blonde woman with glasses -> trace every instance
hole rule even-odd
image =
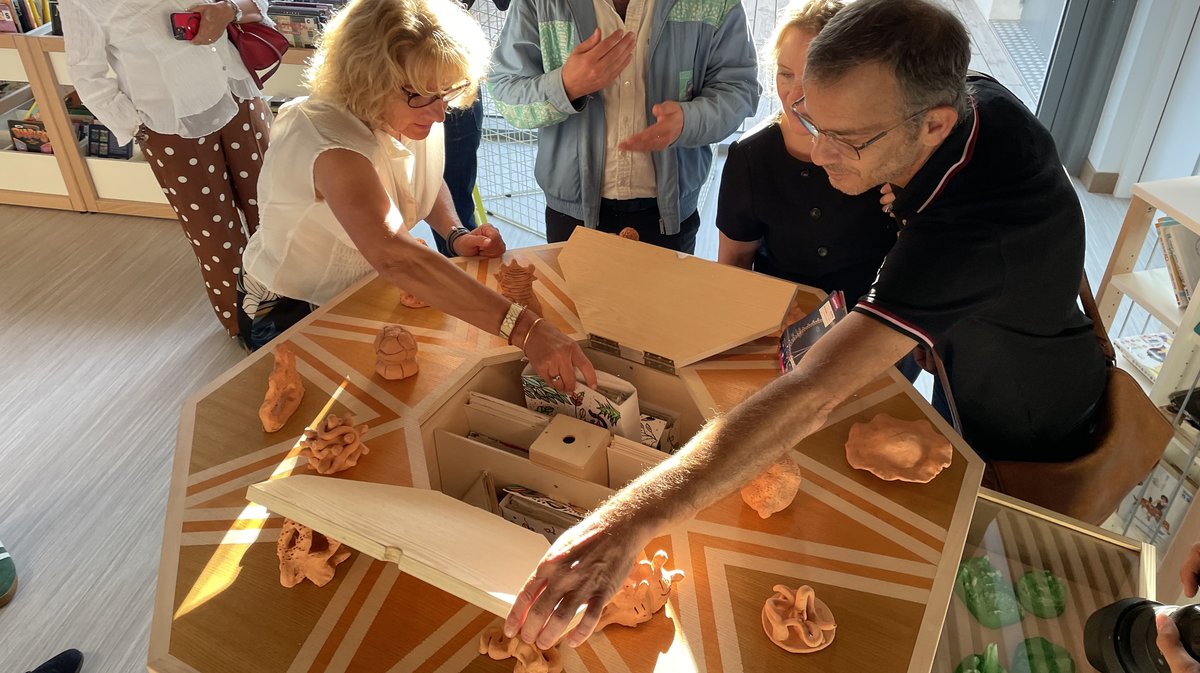
[[[498,257],[506,250],[499,231],[486,225],[472,232],[460,225],[443,178],[443,120],[448,106],[469,106],[487,67],[487,43],[477,23],[456,3],[440,0],[352,0],[329,23],[307,74],[312,95],[292,101],[281,109],[259,184],[261,223],[243,255],[243,277],[239,292],[243,330],[251,347],[256,349],[373,271],[430,305],[519,345],[544,379],[566,391],[573,389],[577,367],[594,386],[594,370],[574,341],[529,310],[511,302],[469,277],[435,250],[418,243],[408,231],[422,219],[447,240],[456,255]]]

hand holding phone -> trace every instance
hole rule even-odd
[[[170,14],[170,18],[171,28],[174,39],[179,40],[190,41],[195,38],[200,29],[202,15],[198,12],[175,12]]]

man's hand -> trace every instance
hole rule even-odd
[[[478,256],[492,258],[500,257],[506,250],[506,245],[498,229],[488,223],[479,227],[470,233],[457,237],[454,246],[454,252],[460,257],[474,257]]]
[[[591,635],[605,606],[621,587],[648,539],[642,539],[630,526],[606,521],[601,513],[595,513],[562,535],[552,546],[518,595],[504,625],[505,635],[509,637],[520,635],[521,639],[544,650],[554,646],[563,635],[579,608],[586,603],[587,607],[581,620],[565,641],[569,647],[578,647]]]
[[[663,150],[672,144],[679,136],[683,130],[684,118],[684,112],[679,103],[674,101],[666,101],[653,106],[652,111],[657,121],[641,132],[627,138],[618,145],[621,150],[636,152],[649,152]]]
[[[886,214],[890,214],[892,211],[894,202],[896,199],[896,195],[891,184],[889,183],[884,183],[880,188],[880,192],[881,196],[880,201],[882,211]]]
[[[1156,644],[1167,662],[1171,673],[1200,673],[1200,662],[1195,661],[1188,653],[1181,643],[1180,634],[1177,626],[1169,616],[1160,614],[1156,616],[1157,634]],[[1192,586],[1196,583],[1193,579]]]
[[[602,39],[598,28],[590,37],[579,44],[567,58],[562,68],[562,77],[564,88],[568,97],[572,101],[602,89],[615,79],[632,60],[635,43],[635,35],[631,32],[617,31]]]
[[[234,18],[235,12],[232,6],[227,2],[212,2],[198,4],[191,7],[187,11],[199,13],[201,18],[198,30],[191,42],[197,45],[209,45],[214,43],[225,35],[227,26]]]

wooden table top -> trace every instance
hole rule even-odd
[[[353,287],[280,338],[293,346],[307,391],[299,410],[279,433],[265,434],[257,416],[273,361],[268,348],[253,355],[190,399],[183,412],[170,494],[148,664],[155,673],[475,672],[513,670],[514,661],[494,661],[477,653],[478,635],[499,618],[401,572],[394,566],[354,553],[322,589],[307,582],[290,589],[281,586],[275,550],[282,519],[245,500],[248,485],[306,470],[296,444],[304,427],[327,414],[351,411],[370,428],[364,440],[371,451],[359,465],[332,478],[432,488],[430,436],[442,410],[488,362],[517,359],[515,347],[432,308],[404,309],[396,288],[373,277]],[[567,672],[866,671],[929,672],[982,475],[982,463],[900,375],[889,372],[842,405],[823,428],[792,452],[805,473],[801,492],[790,508],[763,521],[734,493],[647,546],[670,553],[670,565],[687,573],[665,610],[637,629],[612,625],[575,650],[562,648]],[[953,465],[927,485],[886,482],[847,466],[843,447],[851,425],[883,412],[902,419],[928,418],[956,447]],[[707,417],[728,409],[779,375],[774,339],[763,338],[682,369],[677,374],[697,407]],[[764,635],[759,614],[774,585],[811,585],[833,611],[839,627],[833,645],[816,654],[794,655],[777,648]],[[504,257],[536,265],[543,316],[568,334],[586,337],[557,262],[558,245],[512,250]],[[373,338],[385,324],[403,324],[419,341],[420,374],[404,381],[386,381],[374,374]],[[464,271],[495,290],[499,260],[455,259]],[[814,309],[822,296],[806,292]]]

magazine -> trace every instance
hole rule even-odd
[[[1172,335],[1165,333],[1150,333],[1146,334],[1119,338],[1114,340],[1114,344],[1128,360],[1152,382],[1156,380],[1160,370],[1172,343]]]
[[[784,329],[780,338],[779,356],[781,369],[784,373],[791,371],[809,349],[835,324],[847,314],[845,299],[841,290],[835,290],[816,310]]]

